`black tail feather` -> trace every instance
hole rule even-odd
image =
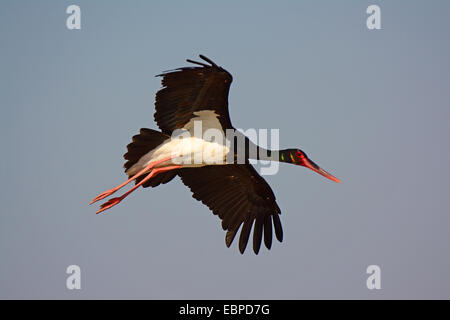
[[[126,172],[146,154],[161,144],[166,140],[170,138],[170,136],[158,131],[151,129],[143,128],[140,130],[140,134],[133,136],[132,141],[127,147],[128,152],[123,155],[126,161],[124,165],[125,171]],[[154,187],[162,183],[166,183],[173,179],[177,174],[178,170],[174,170],[161,173],[152,178],[142,185],[144,187]],[[136,179],[135,183],[139,183],[145,176],[142,176]],[[130,173],[128,177],[131,177]]]

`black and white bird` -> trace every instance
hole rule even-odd
[[[273,229],[277,239],[281,242],[284,236],[279,216],[281,212],[272,189],[249,162],[249,159],[262,159],[290,163],[306,167],[336,182],[340,181],[317,165],[300,149],[268,150],[256,146],[256,153],[248,151],[255,146],[245,137],[243,156],[239,155],[239,148],[233,147],[226,143],[228,131],[236,132],[231,122],[228,109],[228,96],[232,78],[231,74],[203,55],[199,56],[207,63],[187,60],[197,66],[179,68],[162,73],[162,89],[157,92],[156,97],[154,118],[161,131],[143,128],[138,135],[133,137],[124,156],[126,160],[124,167],[129,179],[120,185],[105,192],[93,199],[91,203],[104,199],[134,180],[136,184],[120,197],[112,198],[100,207],[99,213],[117,204],[138,187],[154,187],[171,181],[175,176],[179,176],[184,184],[190,188],[194,198],[202,202],[222,220],[222,228],[227,231],[225,241],[228,248],[240,228],[239,251],[244,253],[253,226],[253,251],[258,254],[263,237],[266,248],[271,249]],[[224,141],[214,141],[195,134],[195,123],[200,122],[202,133],[211,128],[222,134]],[[174,133],[179,132],[181,137],[174,139]],[[236,161],[242,156],[243,162]],[[182,136],[187,132],[189,136]]]

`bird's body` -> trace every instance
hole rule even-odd
[[[169,136],[159,145],[145,154],[135,164],[125,171],[130,176],[135,174],[141,170],[153,161],[157,161],[175,154],[174,158],[157,165],[156,167],[161,167],[181,164],[185,167],[200,167],[212,164],[226,164],[226,158],[230,150],[225,140],[222,143],[218,142],[205,141],[204,136],[205,131],[212,128],[218,130],[225,138],[225,134],[217,118],[217,114],[212,111],[200,111],[194,113],[194,117],[180,129],[182,138]],[[195,130],[195,122],[201,123],[201,130]]]
[[[229,151],[229,149],[225,145],[214,142],[209,142],[197,137],[192,137],[181,139],[171,139],[170,137],[154,149],[150,151],[146,154],[136,163],[125,172],[129,175],[133,175],[140,171],[153,161],[157,161],[175,154],[175,157],[162,163],[158,164],[155,168],[158,168],[171,165],[177,165],[182,164],[183,168],[194,167],[200,167],[212,164],[226,164],[226,159],[225,158]]]
[[[250,233],[253,226],[253,251],[258,254],[263,236],[266,247],[270,249],[272,241],[272,225],[278,240],[282,242],[282,230],[279,216],[281,212],[276,202],[274,193],[266,182],[249,163],[249,159],[263,159],[291,163],[307,167],[332,180],[340,181],[313,163],[300,149],[291,149],[268,151],[253,144],[248,138],[244,137],[244,147],[240,148],[233,144],[235,136],[243,135],[236,132],[231,123],[228,111],[228,94],[232,78],[228,72],[207,58],[200,55],[208,64],[187,60],[201,66],[177,69],[161,74],[163,87],[156,95],[156,108],[155,119],[161,130],[141,129],[140,134],[133,137],[133,141],[128,146],[128,152],[123,156],[127,160],[124,166],[129,179],[122,184],[97,196],[91,203],[98,201],[112,194],[130,182],[135,181],[135,186],[120,197],[114,198],[105,203],[97,213],[101,212],[115,205],[138,187],[156,186],[171,181],[177,174],[193,193],[193,197],[206,205],[222,219],[222,228],[227,231],[225,244],[229,246],[240,228],[239,248],[242,254],[246,247]],[[236,135],[231,137],[228,134],[230,130]],[[249,150],[265,151],[253,153]]]

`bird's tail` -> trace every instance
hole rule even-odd
[[[170,138],[170,136],[158,131],[152,129],[142,128],[140,134],[133,136],[131,143],[127,145],[127,151],[124,155],[125,160],[127,160],[124,165],[125,171],[128,175],[130,177],[128,170],[142,158],[146,154],[161,144],[166,140]],[[171,170],[157,175],[142,185],[145,187],[151,186],[154,187],[162,183],[166,183],[173,179],[177,174],[179,170]],[[139,183],[144,177],[140,177],[136,179],[135,183]]]

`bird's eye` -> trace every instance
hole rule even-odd
[[[299,150],[297,152],[296,150],[296,155],[298,158],[302,158],[303,157],[303,153]]]

